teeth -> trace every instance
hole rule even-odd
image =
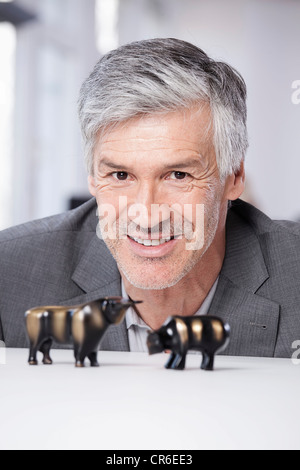
[[[145,246],[158,246],[171,240],[171,238],[163,239],[156,240],[146,239],[145,240],[141,239],[132,238],[134,241]]]

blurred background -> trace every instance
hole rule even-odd
[[[6,1],[0,0],[0,229],[27,221],[61,212],[75,206],[89,197],[77,113],[77,99],[80,86],[102,54],[119,45],[135,40],[157,37],[177,37],[191,42],[202,48],[215,59],[223,60],[234,66],[245,78],[248,88],[248,121],[250,144],[246,159],[247,186],[243,198],[253,203],[273,218],[300,219],[300,0],[22,0]]]

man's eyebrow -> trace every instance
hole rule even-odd
[[[195,167],[199,168],[203,167],[203,160],[202,160],[200,155],[199,154],[199,158],[194,158],[184,161],[180,160],[182,161],[175,162],[165,165],[162,164],[163,169],[169,170],[170,169],[182,169],[195,168]],[[111,169],[120,170],[120,169],[125,170],[130,170],[132,169],[122,163],[119,164],[107,159],[101,159],[99,162],[98,166],[99,168],[103,166],[107,167]]]
[[[172,168],[181,169],[185,169],[199,167],[203,167],[203,160],[202,160],[200,155],[199,154],[199,158],[193,158],[185,161],[173,162],[172,164],[166,165],[163,167],[166,169],[174,169]]]
[[[98,164],[98,166],[99,168],[103,166],[113,169],[120,169],[120,168],[124,169],[128,169],[128,167],[122,163],[118,164],[106,159],[101,159]]]

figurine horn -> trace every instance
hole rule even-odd
[[[142,301],[136,301],[128,299],[121,299],[120,303],[119,304],[121,308],[127,307],[128,309],[131,305],[132,306],[136,304],[142,303]]]

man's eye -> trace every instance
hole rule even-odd
[[[173,171],[170,176],[171,179],[181,180],[185,178],[186,178],[187,174],[186,172],[174,171]]]
[[[119,171],[117,172],[115,172],[112,174],[114,178],[120,181],[123,181],[127,179],[128,178],[128,174],[127,172]]]

